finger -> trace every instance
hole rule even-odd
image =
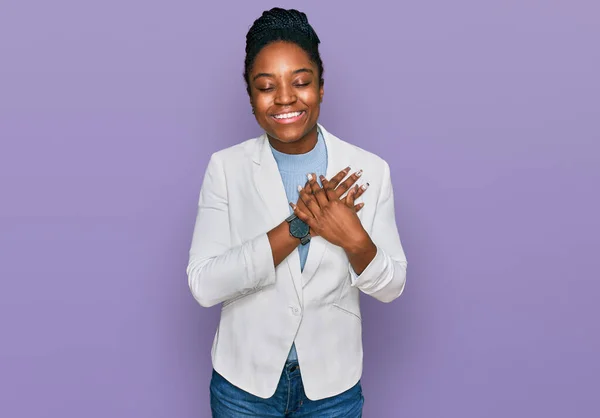
[[[330,202],[331,201],[338,199],[339,196],[337,196],[335,191],[335,187],[333,187],[333,183],[329,181],[324,187],[325,194]]]
[[[349,176],[345,181],[344,181],[335,189],[335,193],[338,198],[344,195],[352,186],[361,177],[362,173],[362,169]]]
[[[339,183],[343,180],[350,171],[350,167],[348,166],[337,174],[331,179],[328,181],[330,188],[331,186],[334,190],[336,188]]]
[[[291,206],[293,210],[295,215],[304,222],[312,229],[314,229],[315,223],[315,218],[311,217],[304,212],[296,205],[290,202],[290,206]]]
[[[300,210],[308,214],[310,214],[310,212],[301,199],[298,199],[298,200],[295,204],[299,206]],[[302,186],[298,186],[299,190],[302,190]]]
[[[325,189],[329,183],[325,176],[321,175],[320,174],[319,178],[321,182],[323,188]]]
[[[366,183],[359,187],[355,195],[354,196],[354,200],[358,199],[358,198],[363,195],[368,188],[369,187],[369,183]]]
[[[304,186],[304,191],[305,189],[306,193],[310,194],[311,193],[311,189],[310,182],[307,180]]]
[[[314,195],[312,195],[310,191],[308,192],[303,188],[299,193],[299,198],[304,204],[314,217],[320,216],[321,212],[320,206],[316,199]]]
[[[349,192],[346,194],[345,198],[341,199],[349,208],[353,208],[354,206],[355,196],[357,192],[358,188],[357,186],[351,188]]]
[[[297,202],[296,201],[296,205],[298,205],[300,209],[301,210],[310,215],[312,215],[312,213],[306,205],[302,198],[301,194],[304,193],[305,195],[305,200],[311,199],[315,199],[312,195],[312,190],[310,185],[308,181],[307,181],[304,187],[300,185],[298,186],[299,198]]]
[[[328,199],[324,191],[320,186],[316,179],[316,174],[308,174],[309,183],[311,188],[311,192],[316,199],[318,203],[321,208],[327,205]]]
[[[307,194],[307,195],[311,195],[312,193],[311,187],[308,181],[307,181],[304,186],[300,185],[297,186],[297,188],[299,195],[303,192]],[[301,202],[301,200],[298,201]]]
[[[356,207],[355,203],[358,198],[368,189],[369,185],[369,183],[367,183],[361,186],[356,185],[349,191],[344,200],[345,203],[348,207],[353,208],[351,207]],[[357,204],[360,205],[362,204]]]
[[[334,187],[330,184],[332,183],[323,176],[320,176],[321,182],[323,186],[323,190],[325,191],[325,195],[326,195],[329,201],[331,201],[335,199],[337,199],[337,197],[335,194]]]
[[[360,203],[354,206],[355,213],[356,212],[357,212],[361,210],[364,207],[364,203]]]
[[[330,180],[329,179],[324,187],[327,196],[330,201],[337,199],[342,195],[335,192],[336,188],[345,177],[350,171],[350,167],[348,166],[337,174]]]

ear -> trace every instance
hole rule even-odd
[[[324,92],[324,80],[322,79],[320,83],[319,92],[320,102],[324,101],[323,100]]]

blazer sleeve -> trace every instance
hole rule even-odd
[[[276,277],[271,248],[266,232],[238,246],[232,247],[231,240],[226,178],[222,163],[215,152],[211,157],[206,170],[199,197],[197,214],[187,268],[188,282],[191,292],[200,305],[209,307],[240,295],[246,294],[275,283]]]
[[[404,289],[406,280],[407,260],[400,239],[395,219],[394,198],[389,166],[384,160],[382,185],[378,199],[372,229],[370,236],[377,248],[376,256],[360,275],[357,275],[350,264],[351,285],[383,302],[390,302],[400,296]]]

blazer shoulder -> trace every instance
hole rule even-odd
[[[211,156],[211,160],[226,166],[232,165],[237,166],[242,163],[247,161],[251,161],[251,158],[256,148],[260,144],[261,137],[256,137],[254,138],[248,139],[242,142],[222,149],[214,152]]]
[[[338,142],[341,148],[346,150],[346,152],[354,154],[356,159],[360,160],[362,165],[363,163],[373,169],[378,169],[384,172],[389,171],[389,167],[388,163],[384,158],[377,154],[373,152],[364,149],[354,144],[345,141],[341,139],[334,136],[334,137]]]

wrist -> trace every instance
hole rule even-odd
[[[289,235],[299,243],[302,245],[307,245],[311,238],[310,229],[308,225],[294,214],[291,214],[285,221],[288,225]]]
[[[349,255],[353,255],[362,254],[366,252],[372,251],[376,251],[376,247],[368,234],[364,230],[363,232],[347,242],[343,247],[344,251]]]

